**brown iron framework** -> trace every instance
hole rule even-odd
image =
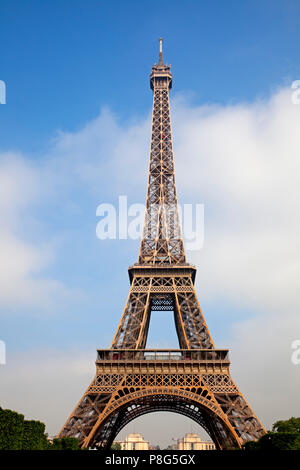
[[[196,268],[187,263],[178,213],[170,117],[169,92],[172,85],[171,66],[163,64],[162,41],[160,40],[159,64],[153,66],[149,84],[154,92],[149,172],[144,229],[137,263],[129,268],[130,290],[122,316],[111,346],[109,350],[98,350],[95,378],[59,433],[60,437],[68,436],[77,437],[81,446],[108,450],[114,438],[123,427],[138,416],[155,411],[171,411],[190,417],[205,429],[219,449],[228,449],[241,446],[245,441],[258,439],[265,430],[230,377],[228,351],[216,349],[203,316],[194,288]],[[156,311],[173,311],[180,350],[145,350],[151,312]]]

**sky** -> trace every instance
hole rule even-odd
[[[7,361],[0,368],[0,406],[15,409],[30,418],[44,421],[51,436],[58,431],[94,376],[95,349],[109,347],[118,324],[129,289],[127,267],[137,261],[139,240],[99,240],[96,236],[97,208],[102,202],[117,205],[119,195],[127,195],[129,204],[145,202],[151,122],[152,93],[149,87],[149,73],[158,56],[158,37],[164,37],[164,60],[172,65],[173,83],[171,106],[177,188],[180,203],[204,203],[204,244],[201,250],[187,252],[188,260],[197,266],[196,290],[209,328],[217,347],[230,349],[233,378],[267,429],[274,421],[300,415],[299,392],[300,365],[291,361],[293,341],[300,339],[299,298],[300,263],[299,258],[299,187],[300,105],[293,100],[292,82],[300,79],[299,43],[300,37],[300,6],[298,1],[151,1],[3,1],[0,7],[0,79],[6,83],[6,104],[0,104],[0,338],[6,343]],[[187,419],[172,414],[172,433],[161,415],[152,414],[141,418],[124,429],[123,434],[134,429],[154,444],[166,445],[191,430],[206,435]],[[151,322],[148,346],[177,347],[172,316],[155,314]]]

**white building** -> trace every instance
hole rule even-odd
[[[214,443],[211,441],[202,441],[200,436],[194,433],[187,433],[182,439],[178,439],[177,442],[177,449],[180,450],[214,450],[216,449]]]
[[[126,436],[125,440],[120,442],[121,448],[121,450],[149,450],[149,442],[145,440],[144,439],[142,435],[138,433],[130,433],[130,434]]]

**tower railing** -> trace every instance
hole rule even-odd
[[[229,363],[229,351],[225,349],[153,349],[97,349],[97,362],[110,361],[183,361],[218,362]]]

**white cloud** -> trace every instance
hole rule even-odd
[[[83,185],[86,191],[92,191],[97,194],[107,194],[108,190],[113,188],[114,193],[119,194],[123,191],[128,194],[131,188],[131,182],[138,183],[144,190],[147,167],[148,141],[150,142],[149,131],[150,122],[149,118],[141,122],[121,125],[115,115],[108,108],[102,108],[100,115],[76,133],[59,132],[53,142],[53,146],[47,158],[46,172],[52,174],[52,183],[59,184],[64,191],[71,186],[77,189]]]
[[[198,274],[203,297],[211,299],[216,295],[236,305],[261,310],[280,311],[284,308],[299,307],[300,269],[299,251],[300,247],[300,220],[298,216],[300,208],[300,191],[299,180],[300,160],[299,156],[300,140],[300,107],[291,103],[290,90],[283,89],[264,102],[217,108],[207,107],[189,110],[187,106],[176,108],[176,161],[179,191],[205,204],[205,244],[202,252],[189,254],[194,262],[201,267]]]
[[[21,155],[10,153],[0,154],[0,258],[1,262],[0,277],[0,306],[3,313],[11,312],[15,308],[36,307],[45,311],[53,307],[53,299],[68,297],[71,293],[57,280],[44,278],[42,274],[43,269],[52,263],[54,255],[54,248],[51,241],[47,242],[35,242],[29,226],[34,226],[37,222],[31,214],[31,209],[36,206],[43,193],[40,171]]]

